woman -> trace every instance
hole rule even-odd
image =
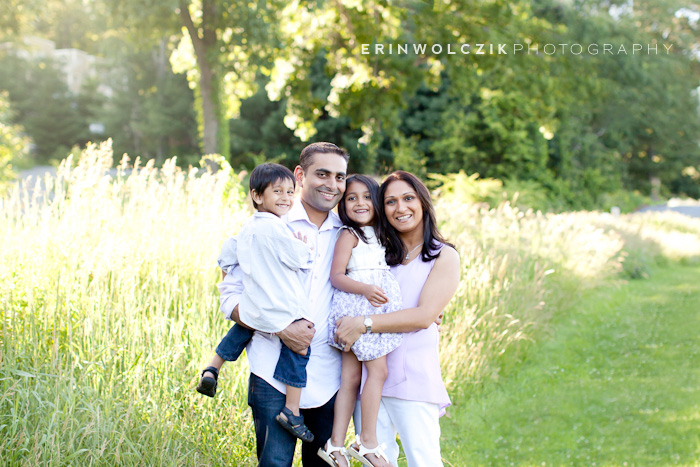
[[[388,376],[383,388],[377,431],[379,441],[387,445],[386,453],[392,465],[397,465],[399,449],[396,440],[396,432],[400,436],[409,467],[424,467],[441,466],[439,418],[450,403],[440,372],[438,353],[438,326],[443,310],[457,290],[460,272],[459,256],[452,246],[446,243],[437,229],[434,210],[428,189],[415,175],[398,170],[388,176],[380,188],[379,198],[384,224],[383,233],[386,239],[386,259],[401,288],[404,309],[396,312],[372,316],[370,320],[362,317],[342,318],[335,338],[347,351],[359,336],[366,332],[406,332],[401,345],[387,356]]]

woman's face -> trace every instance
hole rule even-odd
[[[423,225],[423,211],[421,203],[416,192],[411,185],[406,182],[401,180],[391,182],[387,187],[384,196],[384,211],[388,221],[398,232],[403,234],[413,232],[416,228],[422,231]]]

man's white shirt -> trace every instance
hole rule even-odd
[[[315,333],[310,346],[310,359],[306,368],[307,376],[307,385],[302,391],[300,403],[301,408],[311,408],[323,405],[330,400],[340,387],[341,356],[339,351],[328,345],[329,335],[328,321],[333,297],[333,288],[330,282],[330,273],[333,253],[338,229],[343,225],[335,212],[329,212],[327,218],[319,229],[310,221],[301,201],[297,200],[284,219],[293,230],[305,236],[312,251],[310,266],[310,273],[306,276],[305,287],[309,303],[308,315],[315,325]],[[252,373],[263,379],[282,393],[286,392],[286,386],[272,377],[279,357],[281,342],[277,336],[256,331],[247,348],[247,355]],[[240,303],[243,289],[243,273],[236,267],[219,285],[222,312],[229,320],[234,307]],[[273,275],[270,286],[275,287]]]

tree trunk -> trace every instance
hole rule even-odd
[[[220,109],[221,101],[219,93],[219,78],[216,71],[217,65],[216,60],[211,58],[217,56],[216,45],[216,30],[211,24],[215,19],[216,7],[213,0],[202,0],[202,18],[200,28],[195,27],[188,9],[188,2],[180,1],[180,15],[192,41],[197,63],[200,73],[199,91],[200,95],[203,127],[202,135],[203,151],[205,155],[221,153],[227,153],[224,148],[218,148],[218,136],[221,110]]]
[[[219,129],[218,112],[218,93],[215,89],[216,87],[214,74],[210,68],[200,66],[200,95],[202,102],[203,134],[203,150],[205,155],[219,153],[217,145],[217,137]]]
[[[161,39],[158,50],[154,57],[156,64],[158,83],[160,87],[163,83],[168,70],[167,40],[169,38],[165,37]],[[168,142],[166,136],[159,136],[156,152],[156,165],[161,166],[165,158],[166,150],[166,146]]]

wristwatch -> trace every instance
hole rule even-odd
[[[370,334],[372,331],[372,327],[373,323],[372,319],[368,316],[365,316],[364,324],[366,329],[365,334]]]

